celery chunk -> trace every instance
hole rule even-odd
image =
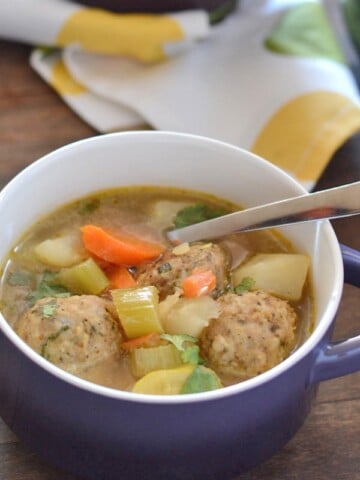
[[[115,307],[122,325],[128,338],[133,338],[145,335],[154,332],[163,333],[163,328],[161,324],[158,309],[158,292],[155,286],[145,286],[147,287],[136,288],[120,289],[112,290],[111,293]]]
[[[72,267],[62,269],[56,277],[56,280],[63,285],[73,293],[80,294],[91,294],[96,295],[102,292],[105,288],[109,286],[109,281],[104,273],[93,259],[89,258],[83,262]]]
[[[181,355],[174,345],[161,345],[156,347],[142,348],[135,348],[130,354],[130,366],[132,374],[137,378],[141,377],[154,370],[173,368],[182,365]]]

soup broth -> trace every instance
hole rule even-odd
[[[2,313],[14,330],[39,354],[59,367],[89,381],[114,388],[143,393],[163,394],[190,393],[201,391],[196,378],[207,389],[219,388],[257,375],[279,363],[304,341],[311,329],[313,317],[308,257],[295,251],[288,240],[273,230],[235,234],[217,241],[208,240],[191,244],[173,245],[167,240],[166,231],[237,210],[238,206],[203,193],[159,187],[142,186],[100,192],[62,207],[39,221],[19,241],[10,254],[1,274],[0,297]],[[281,285],[297,283],[297,295]]]

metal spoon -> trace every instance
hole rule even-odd
[[[194,241],[221,237],[228,234],[268,228],[320,219],[331,219],[355,215],[360,213],[360,181],[314,193],[299,196],[247,209],[195,224],[168,232],[168,238],[176,243]]]

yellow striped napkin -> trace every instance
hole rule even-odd
[[[206,37],[209,32],[208,15],[202,11],[176,12],[167,15],[117,14],[97,8],[89,8],[82,5],[64,0],[4,0],[0,5],[0,36],[25,42],[50,46],[65,47],[69,45],[77,45],[85,51],[112,55],[129,56],[144,62],[151,62],[163,60],[169,56],[184,51],[195,41]]]
[[[213,137],[253,151],[287,171],[308,189],[312,189],[335,150],[349,137],[360,129],[360,102],[358,89],[351,72],[345,63],[320,2],[291,0],[241,0],[238,10],[220,23],[209,28],[206,13],[198,11],[180,12],[170,15],[130,17],[85,9],[67,3],[72,12],[56,31],[51,42],[39,37],[38,42],[66,47],[58,49],[35,48],[31,56],[31,65],[46,81],[52,85],[74,111],[100,132],[128,129],[146,124],[152,128],[185,132]],[[143,31],[145,23],[149,21],[147,33],[152,36],[151,22],[167,24],[156,41],[157,47],[145,45],[138,39],[125,47],[120,37]],[[200,39],[205,39],[179,55],[171,56],[187,43],[186,38],[191,44]],[[108,26],[108,36],[100,41],[97,36],[105,22]],[[121,20],[114,29],[106,22],[110,15],[113,22]],[[128,29],[127,19],[141,22]],[[107,44],[115,42],[120,46],[108,49]],[[176,36],[174,22],[182,32]]]

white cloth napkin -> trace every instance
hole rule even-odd
[[[341,53],[337,51],[318,2],[244,0],[237,11],[212,28],[210,35],[185,53],[154,64],[147,64],[125,56],[91,53],[74,44],[55,51],[35,50],[30,58],[33,68],[60,93],[66,102],[84,119],[100,132],[128,129],[146,124],[152,128],[204,135],[225,141],[253,151],[284,169],[311,190],[334,152],[346,139],[360,128],[360,108],[359,93],[350,71],[341,61]],[[313,21],[319,22],[319,38],[311,45],[311,30]]]

